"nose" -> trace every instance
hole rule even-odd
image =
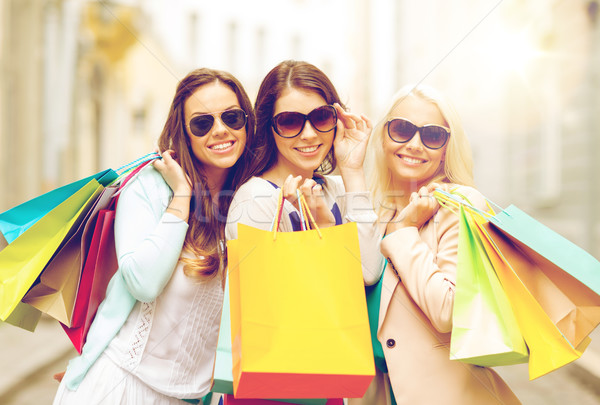
[[[223,122],[220,117],[215,117],[215,120],[211,131],[214,136],[224,135],[227,131],[227,127]]]
[[[309,120],[307,120],[304,125],[304,127],[299,135],[300,139],[311,139],[317,136],[317,132],[314,128]]]
[[[423,150],[423,145],[421,139],[420,131],[417,131],[411,139],[406,143],[406,147],[413,150]]]

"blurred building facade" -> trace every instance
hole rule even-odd
[[[210,1],[125,0],[103,1],[75,0],[4,0],[0,2],[0,122],[0,211],[36,195],[109,166],[114,168],[153,149],[165,119],[177,81],[195,67],[206,66],[227,70],[238,76],[253,99],[263,76],[282,59],[303,59],[319,65],[333,80],[342,98],[355,111],[364,112],[376,121],[397,89],[405,83],[427,82],[448,93],[458,106],[474,150],[478,188],[500,205],[513,203],[600,258],[599,170],[600,138],[600,32],[597,0],[514,0],[496,1],[460,0],[445,2],[438,0],[352,0]]]

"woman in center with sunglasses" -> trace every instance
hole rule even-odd
[[[301,231],[300,216],[297,207],[297,189],[303,194],[319,227],[338,225],[347,222],[357,222],[364,282],[368,285],[375,283],[379,278],[381,273],[375,222],[376,218],[365,181],[363,165],[371,124],[367,117],[346,112],[332,83],[322,71],[310,63],[299,61],[284,61],[271,70],[264,79],[259,89],[255,105],[257,120],[255,157],[252,172],[254,176],[236,192],[229,211],[226,239],[237,239],[237,222],[265,230],[269,230],[277,207],[279,190],[283,189],[284,203],[280,226],[281,231]],[[328,175],[337,168],[342,176]]]
[[[377,337],[381,344],[395,401],[399,405],[434,404],[460,405],[519,404],[518,400],[503,380],[491,369],[451,360],[450,345],[457,262],[459,219],[457,214],[446,208],[441,208],[433,195],[435,188],[455,191],[466,197],[474,206],[485,211],[486,203],[482,194],[473,187],[472,160],[469,144],[457,114],[447,99],[430,87],[409,85],[399,90],[382,120],[375,129],[369,147],[372,175],[370,179],[384,236],[380,251],[388,261],[383,274]],[[369,394],[385,394],[383,374],[379,371],[364,399],[350,401],[351,405],[369,405],[389,403],[385,395],[376,399]]]
[[[259,89],[255,105],[257,120],[254,176],[236,192],[229,210],[226,236],[228,240],[237,239],[237,224],[241,223],[269,231],[278,206],[278,197],[281,189],[284,199],[279,231],[301,231],[296,189],[304,195],[319,227],[325,227],[350,222],[357,223],[364,283],[373,285],[381,275],[380,255],[377,250],[380,237],[376,235],[376,217],[365,181],[363,165],[371,124],[367,118],[346,112],[332,83],[324,73],[312,64],[299,61],[284,61],[271,70],[264,79]],[[337,168],[342,176],[328,175]]]

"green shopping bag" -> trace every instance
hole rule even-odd
[[[383,350],[383,348],[377,337],[380,311],[381,295],[383,284],[383,273],[377,283],[369,286],[365,286],[365,291],[370,329],[375,363],[376,367],[382,372],[386,373],[388,372]],[[387,263],[384,257],[382,258],[384,270]]]
[[[92,179],[64,201],[51,210],[5,247],[0,253],[0,319],[4,321],[9,317],[20,301],[39,275],[79,217],[88,203],[97,196],[103,187],[96,179]]]
[[[461,204],[460,215],[458,257],[450,352],[451,359],[481,366],[499,366],[528,362],[528,350],[506,294],[503,289],[478,235],[473,220]]]

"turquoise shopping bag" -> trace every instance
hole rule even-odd
[[[512,204],[490,219],[490,224],[507,236],[511,241],[531,255],[538,255],[552,263],[578,280],[600,296],[600,262],[584,250],[536,220]]]
[[[93,179],[97,180],[101,185],[106,186],[118,177],[116,172],[111,169],[106,169],[96,174],[50,191],[12,208],[0,214],[0,231],[8,244],[12,243],[18,237],[35,223],[87,184]]]

